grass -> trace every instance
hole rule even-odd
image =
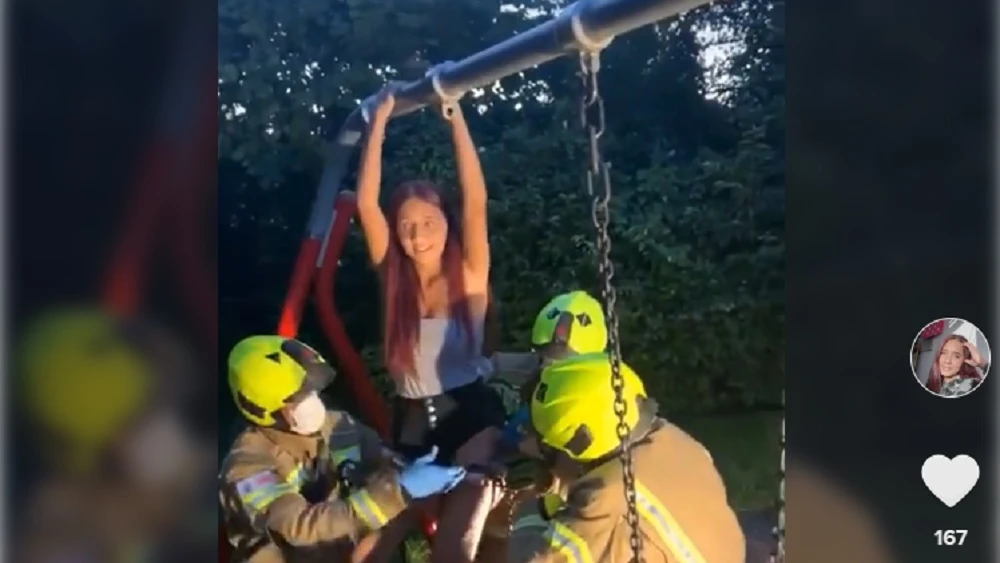
[[[737,510],[748,510],[765,508],[774,506],[778,497],[780,449],[781,412],[764,412],[735,415],[679,418],[674,422],[702,443],[711,453],[727,487],[730,504]]]
[[[673,421],[703,444],[711,453],[726,484],[730,503],[737,510],[749,510],[773,507],[777,501],[780,446],[781,413],[775,412],[764,412],[735,415],[717,416],[681,417]],[[424,563],[429,561],[429,546],[421,536],[415,535],[407,539],[403,549],[408,563]]]
[[[403,546],[403,554],[405,554],[405,560],[397,557],[393,563],[426,563],[430,561],[430,546],[424,537],[415,533],[406,539]]]

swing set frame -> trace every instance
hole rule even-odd
[[[359,354],[353,347],[337,314],[332,290],[337,266],[356,208],[354,192],[339,189],[347,172],[349,159],[364,137],[367,126],[367,114],[377,95],[372,95],[361,103],[347,118],[338,132],[324,147],[324,166],[304,238],[298,253],[277,329],[281,336],[294,337],[297,333],[310,289],[313,293],[321,326],[332,347],[333,353],[355,396],[364,419],[385,438],[388,431],[388,416]],[[446,67],[439,73],[400,86],[395,93],[396,102],[391,117],[400,117],[554,59],[581,51],[598,51],[606,47],[615,36],[685,12],[705,4],[709,0],[581,0],[565,9],[553,19]]]
[[[354,397],[362,419],[385,439],[389,438],[389,414],[372,381],[362,358],[353,346],[337,313],[333,290],[337,266],[357,207],[354,192],[340,190],[350,158],[365,136],[368,115],[377,93],[361,102],[323,147],[324,166],[304,238],[299,249],[278,324],[278,335],[296,337],[310,291],[315,301],[317,316],[338,365]],[[436,70],[422,79],[400,85],[395,93],[396,102],[391,117],[399,117],[459,96],[473,89],[489,85],[505,77],[567,55],[601,52],[618,35],[681,14],[705,4],[711,0],[579,0],[548,21],[484,50]],[[436,522],[424,517],[424,531],[429,541],[434,536]],[[228,544],[220,545],[220,562],[228,560]]]

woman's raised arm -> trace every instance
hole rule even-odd
[[[478,154],[462,112],[455,104],[449,120],[456,159],[458,176],[461,191],[462,213],[462,226],[464,257],[467,269],[477,277],[482,276],[484,280],[488,278],[490,257],[489,252],[487,218],[487,194],[485,182]]]
[[[384,140],[386,124],[393,108],[394,100],[390,91],[386,90],[381,95],[371,117],[371,121],[360,162],[356,192],[359,219],[372,265],[377,268],[381,265],[386,255],[390,239],[389,227],[379,204],[379,197],[381,178],[382,145]]]

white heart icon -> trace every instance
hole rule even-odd
[[[959,455],[952,459],[942,455],[935,455],[928,458],[923,464],[921,474],[924,482],[928,489],[943,503],[950,508],[956,505],[974,488],[980,476],[980,469],[977,462],[971,457],[967,455]]]

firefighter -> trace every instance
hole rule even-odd
[[[580,289],[557,296],[544,306],[537,316],[532,329],[531,341],[534,349],[545,362],[562,358],[572,354],[583,354],[606,351],[608,334],[602,305],[593,297]]]
[[[627,561],[632,559],[632,530],[628,523],[621,453],[610,360],[606,353],[570,356],[546,366],[533,392],[530,407],[530,440],[536,441],[543,459],[560,487],[522,503],[517,509],[508,550],[508,563],[539,562],[594,563],[604,561]],[[621,362],[622,392],[632,460],[638,528],[643,543],[638,557],[648,563],[743,563],[745,540],[735,514],[727,502],[725,486],[706,448],[678,427],[657,416],[656,403],[647,396],[642,381],[628,366]]]
[[[353,548],[362,537],[385,526],[413,500],[447,492],[465,477],[465,469],[432,464],[436,451],[405,466],[383,446],[375,433],[343,412],[328,411],[317,393],[334,377],[334,371],[317,352],[297,340],[274,336],[250,336],[236,345],[228,358],[229,384],[238,409],[251,424],[236,439],[220,470],[220,499],[229,542],[234,546],[234,560],[243,562],[264,563],[349,560]]]
[[[581,289],[554,296],[537,314],[531,333],[532,353],[495,353],[492,358],[494,372],[499,378],[516,385],[526,385],[531,389],[537,376],[540,365],[567,355],[605,351],[607,344],[607,329],[601,303]]]
[[[508,444],[518,440],[523,426],[528,421],[530,394],[537,383],[541,368],[554,361],[572,355],[604,352],[607,347],[608,332],[602,307],[599,301],[582,290],[576,290],[556,296],[548,302],[537,315],[531,333],[532,352],[528,354],[520,353],[497,354],[493,357],[500,379],[516,379],[520,381],[522,407],[512,414],[502,432],[503,438]],[[519,376],[508,376],[515,371]]]
[[[33,461],[30,472],[15,470],[14,509],[18,515],[14,560],[30,563],[60,560],[135,561],[138,554],[159,560],[175,560],[183,553],[203,551],[208,538],[176,533],[188,523],[217,513],[213,502],[205,505],[201,477],[217,464],[215,449],[190,428],[178,402],[185,399],[182,382],[199,374],[187,368],[189,360],[176,336],[147,319],[120,319],[92,307],[57,307],[32,318],[18,342],[16,372],[19,425],[27,435],[19,435],[18,464]]]
[[[530,392],[537,383],[541,367],[556,360],[575,354],[602,352],[607,348],[607,329],[601,303],[585,292],[578,290],[559,295],[550,300],[538,313],[531,332],[532,353],[497,353],[493,359],[499,372],[497,379],[509,384],[496,386],[502,390],[510,389],[509,382],[518,382],[521,388],[520,399],[516,390],[511,390],[512,401],[522,406],[515,410],[499,433],[500,446],[497,457],[500,464],[509,465],[525,455],[535,457],[539,453],[531,448],[534,444],[530,442],[519,443],[529,418]],[[533,493],[530,489],[521,489],[514,493],[503,494],[495,503],[486,523],[479,563],[488,563],[494,560],[503,560],[511,523],[510,518],[512,506]],[[517,452],[519,444],[525,447],[521,452]],[[548,480],[546,475],[542,482],[547,486]],[[525,473],[512,467],[514,473]]]

